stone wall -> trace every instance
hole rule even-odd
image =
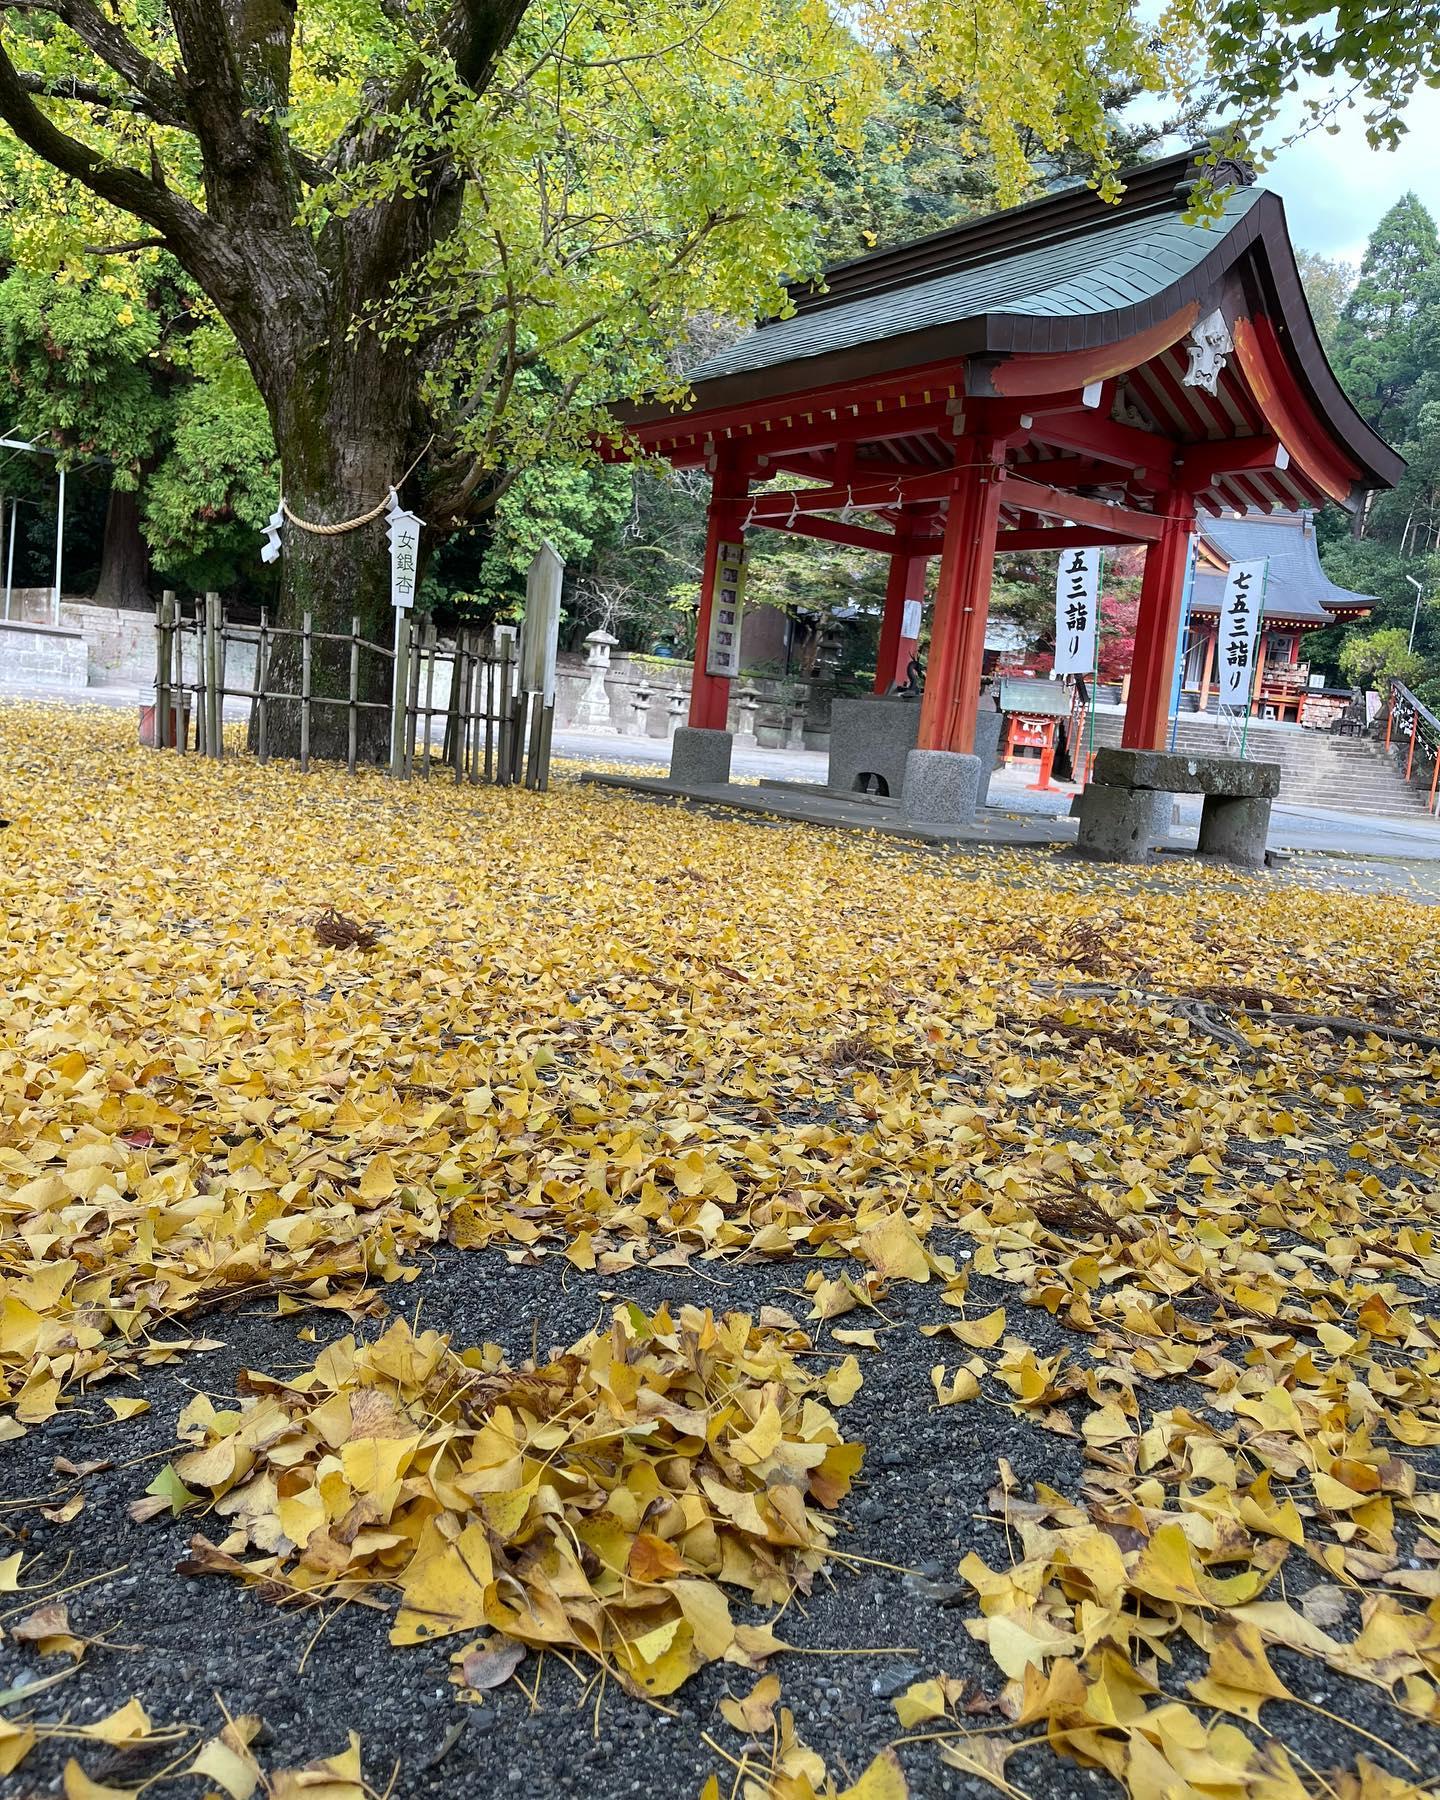
[[[87,684],[87,652],[85,640],[78,631],[13,620],[0,622],[0,690],[21,691],[54,688],[84,688]]]

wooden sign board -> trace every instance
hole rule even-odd
[[[719,543],[705,664],[707,675],[733,678],[740,673],[740,646],[745,584],[746,548],[743,542]]]

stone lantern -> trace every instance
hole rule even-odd
[[[756,725],[761,702],[760,692],[754,687],[747,685],[739,689],[736,698],[737,731],[734,738],[737,743],[752,747],[757,744]]]
[[[589,633],[585,640],[585,667],[587,671],[587,683],[573,722],[576,727],[607,730],[611,729],[611,707],[605,684],[610,665],[611,651],[619,640],[601,628]]]

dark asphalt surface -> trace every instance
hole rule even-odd
[[[40,1718],[88,1723],[137,1695],[157,1724],[189,1723],[208,1736],[223,1723],[216,1696],[232,1714],[259,1713],[266,1723],[258,1749],[266,1770],[286,1769],[343,1747],[347,1729],[361,1734],[368,1782],[394,1799],[490,1794],[695,1797],[713,1769],[727,1794],[734,1773],[700,1739],[706,1729],[736,1755],[743,1742],[718,1716],[718,1700],[747,1692],[755,1677],[723,1663],[706,1669],[677,1694],[673,1719],[608,1688],[597,1716],[567,1669],[548,1657],[535,1708],[514,1681],[475,1708],[455,1701],[445,1646],[395,1650],[387,1644],[388,1609],[281,1610],[226,1578],[187,1579],[173,1572],[200,1515],[134,1525],[126,1514],[173,1444],[176,1416],[196,1391],[226,1395],[243,1366],[276,1371],[308,1365],[321,1345],[352,1328],[330,1312],[277,1316],[266,1310],[212,1315],[202,1325],[224,1348],[187,1356],[125,1387],[151,1399],[151,1412],[109,1428],[98,1396],[3,1447],[3,1524],[41,1557],[26,1579],[87,1584],[67,1595],[73,1629],[104,1638],[68,1680],[36,1700]],[[975,1608],[954,1567],[971,1547],[995,1567],[1009,1566],[1004,1530],[986,1500],[1004,1455],[1026,1490],[1037,1478],[1073,1495],[1081,1477],[1081,1439],[1054,1435],[986,1400],[937,1410],[928,1371],[944,1354],[915,1327],[946,1315],[936,1286],[895,1283],[879,1317],[853,1314],[838,1323],[877,1327],[881,1352],[858,1351],[865,1385],[839,1416],[845,1434],[869,1445],[864,1473],[840,1511],[846,1551],[901,1568],[837,1564],[777,1627],[800,1651],[772,1662],[801,1735],[844,1783],[900,1732],[888,1695],[941,1670],[993,1695],[1002,1678],[962,1625]],[[583,1334],[621,1297],[652,1309],[663,1299],[751,1311],[772,1302],[805,1317],[804,1264],[700,1264],[691,1270],[583,1276],[556,1255],[523,1269],[494,1254],[442,1251],[414,1286],[386,1290],[385,1299],[465,1345],[498,1340],[512,1359]],[[1400,1714],[1378,1690],[1333,1675],[1320,1664],[1277,1651],[1273,1662],[1292,1687],[1440,1771],[1436,1734]],[[42,1745],[0,1791],[7,1796],[56,1795],[65,1756],[77,1750],[90,1776],[129,1789],[176,1754],[57,1743]],[[971,1276],[974,1316],[1003,1303],[1009,1328],[1043,1354],[1084,1352],[1085,1341],[997,1281]],[[1374,1746],[1307,1711],[1270,1704],[1264,1722],[1319,1767],[1347,1766]],[[1119,1792],[1112,1782],[1038,1750],[1019,1753],[1007,1773],[1032,1798]],[[108,1453],[130,1464],[85,1480],[86,1508],[70,1525],[48,1524],[37,1511],[75,1488],[51,1475],[55,1455],[79,1462]],[[990,1793],[978,1779],[942,1766],[931,1744],[901,1750],[914,1796]],[[0,1645],[0,1689],[63,1666],[9,1642]],[[1175,1381],[1150,1396],[1156,1405],[1203,1404],[1204,1394]],[[1178,1697],[1202,1660],[1183,1649],[1165,1684]],[[1292,1603],[1311,1579],[1298,1552],[1285,1571]],[[158,1791],[194,1800],[204,1784],[170,1777]],[[533,1654],[518,1671],[528,1688],[536,1678]],[[736,1605],[736,1621],[766,1616]]]

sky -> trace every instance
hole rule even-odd
[[[1440,220],[1440,99],[1433,90],[1421,90],[1404,114],[1409,130],[1397,151],[1375,151],[1367,144],[1359,114],[1343,114],[1337,136],[1317,131],[1276,155],[1260,177],[1262,184],[1278,193],[1285,203],[1291,238],[1296,247],[1358,264],[1371,231],[1385,211],[1408,190],[1413,191]]]

